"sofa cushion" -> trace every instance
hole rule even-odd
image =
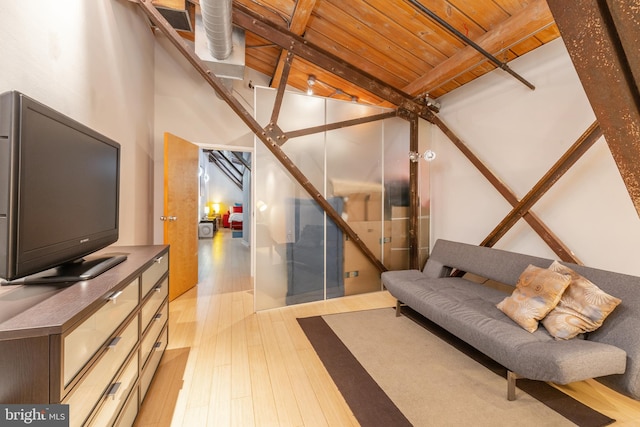
[[[509,369],[527,378],[564,384],[595,376],[624,373],[626,364],[626,352],[614,346],[585,340],[557,341],[542,327],[532,333],[526,331],[495,307],[507,294],[499,290],[456,277],[430,279],[416,270],[400,271],[388,271],[381,275],[391,294],[437,324],[468,343]]]
[[[565,289],[570,284],[571,276],[561,274],[551,270],[529,265],[522,273],[512,294],[498,303],[497,307],[527,331],[534,332],[538,327],[538,322],[546,316],[558,303]]]
[[[558,304],[542,321],[543,326],[548,330],[551,335],[559,339],[571,339],[582,333],[594,331],[601,326],[607,316],[620,304],[621,300],[606,293],[593,283],[578,273],[556,261],[548,269],[571,277],[571,282],[563,294]]]

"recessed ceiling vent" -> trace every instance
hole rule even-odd
[[[173,28],[179,31],[192,32],[193,30],[192,23],[187,10],[182,10],[170,8],[166,7],[156,6],[156,8],[160,14],[164,17]]]

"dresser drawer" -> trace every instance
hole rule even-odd
[[[103,350],[103,355],[77,385],[74,390],[63,402],[69,405],[71,422],[80,425],[89,415],[93,409],[96,403],[107,388],[117,372],[124,362],[134,347],[138,340],[138,320],[136,316],[130,323],[118,336],[114,338],[107,344]]]
[[[133,356],[125,369],[117,380],[111,384],[107,392],[102,401],[102,405],[99,409],[95,416],[91,421],[90,425],[98,427],[107,426],[112,426],[121,409],[134,386],[138,376],[138,357]]]
[[[151,291],[149,298],[145,301],[141,311],[142,330],[145,331],[147,327],[158,310],[160,306],[165,300],[168,294],[168,278],[165,278],[162,282],[156,285]]]
[[[116,423],[114,427],[129,427],[133,426],[136,417],[138,413],[138,407],[139,391],[136,387],[131,394]]]
[[[168,342],[168,329],[165,327],[162,333],[154,343],[152,352],[141,376],[140,386],[141,400],[143,400],[150,385]]]
[[[139,302],[139,280],[135,279],[121,291],[114,292],[99,310],[93,314],[67,335],[63,339],[63,384],[65,388],[77,374],[127,317],[137,306]]]
[[[168,258],[168,253],[164,253],[164,255],[159,256],[154,259],[154,263],[142,273],[142,292],[143,298],[158,281],[168,270],[169,265]]]
[[[143,338],[140,346],[141,366],[144,366],[147,359],[158,339],[158,336],[167,322],[168,316],[168,303],[165,303],[161,309],[153,318],[146,334]]]

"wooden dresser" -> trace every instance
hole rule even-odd
[[[133,423],[167,344],[168,336],[169,247],[162,245],[109,247],[98,254],[127,254],[127,260],[93,279],[66,286],[36,285],[8,286],[0,289],[0,402],[31,404],[60,403],[69,404],[70,425],[128,426]]]

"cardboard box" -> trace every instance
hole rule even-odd
[[[409,223],[408,219],[402,218],[397,218],[399,219],[392,218],[391,222],[391,226],[390,241],[391,248],[408,248]]]
[[[393,247],[390,251],[389,256],[385,263],[386,267],[390,270],[404,270],[409,268],[409,252],[408,248],[404,249],[393,249]]]
[[[409,219],[409,207],[407,206],[392,206],[391,209],[391,218],[394,219]]]
[[[346,240],[344,246],[344,254],[345,258],[344,267],[344,281],[345,295],[352,295],[362,293],[377,291],[381,290],[380,272],[351,240]]]
[[[345,198],[344,211],[349,222],[370,221],[382,221],[382,193],[354,193]]]
[[[345,235],[344,240],[344,262],[343,266],[345,290],[345,295],[350,295],[381,290],[380,272],[377,268],[361,251],[352,240]],[[381,262],[383,250],[386,256],[389,249],[389,245],[381,243],[384,234],[388,234],[390,227],[389,222],[375,221],[365,221],[353,222],[349,221],[350,226],[367,247]]]

